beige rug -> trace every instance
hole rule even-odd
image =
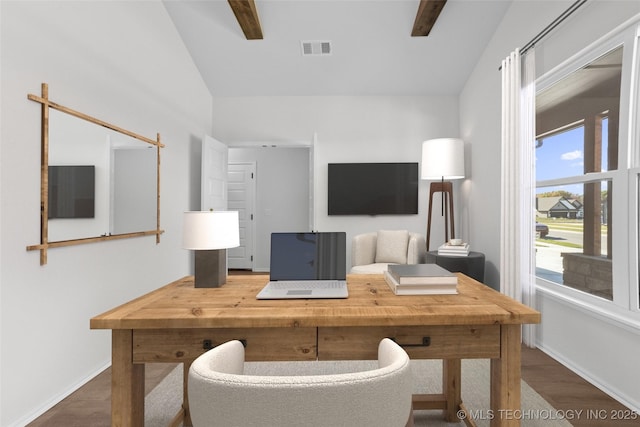
[[[469,412],[475,415],[475,420],[478,426],[489,426],[491,414],[489,410],[489,360],[462,360],[462,398]],[[145,427],[165,427],[178,412],[181,404],[182,368],[180,365],[166,377],[145,399]],[[375,368],[375,361],[339,361],[337,362],[248,362],[246,368],[247,374],[274,374],[291,375],[303,372],[307,374],[338,373]],[[562,418],[562,412],[557,411],[523,381],[522,386],[522,411],[519,415],[523,427],[564,427],[572,425]],[[441,393],[441,382],[442,362],[437,360],[412,360],[412,366],[416,380],[415,393]],[[441,411],[414,411],[415,427],[442,427],[463,426],[464,423],[447,423],[442,419]],[[276,426],[259,426],[263,427],[278,427]]]

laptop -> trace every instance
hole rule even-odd
[[[257,294],[257,299],[296,299],[319,298],[348,298],[348,291],[346,281],[346,232],[299,232],[295,233],[271,233],[270,282]]]

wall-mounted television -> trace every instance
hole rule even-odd
[[[91,165],[72,165],[68,166],[48,166],[48,219],[63,218],[94,218],[95,214],[95,166]]]
[[[328,215],[405,215],[418,213],[418,163],[329,163],[328,168]]]

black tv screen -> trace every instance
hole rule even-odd
[[[48,219],[61,218],[94,218],[95,212],[95,166],[74,166],[48,166],[48,206]]]
[[[328,168],[328,215],[353,215],[418,214],[418,163],[329,163]]]

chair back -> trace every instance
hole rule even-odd
[[[409,359],[405,351],[394,342],[383,338],[378,347],[378,368],[361,372],[322,375],[276,376],[243,375],[244,349],[240,341],[230,341],[214,348],[196,359],[189,370],[188,387],[189,405],[194,427],[216,426],[233,427],[263,426],[268,427],[297,427],[301,426],[324,427],[384,427],[405,426],[412,413],[412,382]]]
[[[405,230],[383,230],[383,231],[363,233],[353,236],[351,244],[351,273],[358,274],[381,274],[387,270],[388,264],[421,264],[426,262],[426,242],[424,236],[418,233],[408,232]],[[402,245],[397,243],[389,248],[388,243],[389,239],[380,241],[379,239],[380,233],[394,234],[403,231],[407,236]],[[379,253],[380,246],[387,250],[386,254]]]

